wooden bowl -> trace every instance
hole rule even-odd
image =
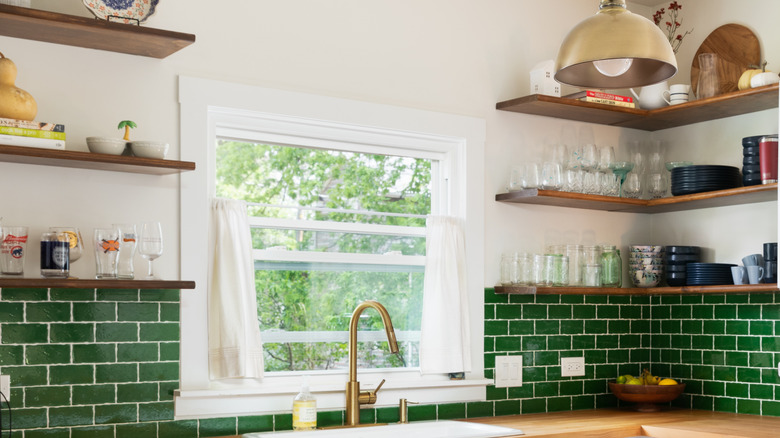
[[[676,385],[637,385],[619,384],[612,382],[608,382],[611,391],[619,400],[638,403],[637,410],[641,412],[655,412],[661,409],[657,404],[670,402],[678,397],[685,390],[685,383],[679,383]]]

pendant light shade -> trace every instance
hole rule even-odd
[[[570,31],[563,41],[556,60],[555,71],[555,80],[562,83],[584,88],[608,88],[615,89],[650,85],[669,79],[678,71],[674,51],[666,36],[652,21],[628,11],[624,0],[602,0],[597,14],[581,22]]]

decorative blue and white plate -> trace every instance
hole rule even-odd
[[[114,22],[128,23],[143,22],[154,13],[159,0],[83,0],[84,5],[98,18]]]

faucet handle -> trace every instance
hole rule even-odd
[[[385,379],[382,379],[378,386],[372,391],[360,391],[359,398],[359,404],[373,404],[376,402],[377,398],[376,394],[380,389],[385,382]]]
[[[382,379],[382,380],[374,390],[373,393],[376,394],[378,392],[385,382],[385,379]]]

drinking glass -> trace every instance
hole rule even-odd
[[[604,146],[599,149],[598,170],[602,171],[606,171],[616,161],[614,148],[611,146]]]
[[[134,279],[134,257],[137,245],[137,239],[136,226],[133,224],[114,224],[114,227],[119,228],[120,238],[119,242],[120,246],[120,252],[118,258],[117,278],[121,279]]]
[[[656,173],[648,175],[648,193],[652,199],[656,199],[664,197],[666,194],[667,188],[665,175],[659,173]]]
[[[592,171],[597,169],[598,165],[599,158],[599,154],[598,149],[595,144],[586,144],[582,146],[582,151],[581,164],[582,168],[587,171]]]
[[[64,234],[68,237],[69,243],[69,263],[71,264],[80,258],[83,252],[83,239],[79,229],[74,227],[49,227],[49,231],[60,234]]]
[[[634,172],[628,174],[623,187],[623,191],[624,197],[628,198],[637,199],[641,197],[642,191],[641,176]]]
[[[154,279],[153,268],[153,260],[162,255],[163,249],[163,237],[160,222],[146,222],[141,225],[137,250],[144,259],[148,260],[148,272],[147,279]]]
[[[507,188],[508,191],[518,191],[522,190],[523,166],[521,165],[515,165],[511,166],[509,182]]]
[[[528,189],[537,188],[539,185],[539,168],[537,163],[533,162],[528,162],[523,167],[523,172],[522,176],[521,183],[523,189]]]
[[[561,164],[552,161],[543,163],[541,179],[541,188],[545,190],[560,190],[562,186]]]
[[[96,278],[101,279],[116,279],[117,275],[117,260],[120,249],[119,240],[119,230],[115,227],[111,228],[95,228],[93,237],[96,267]]]

